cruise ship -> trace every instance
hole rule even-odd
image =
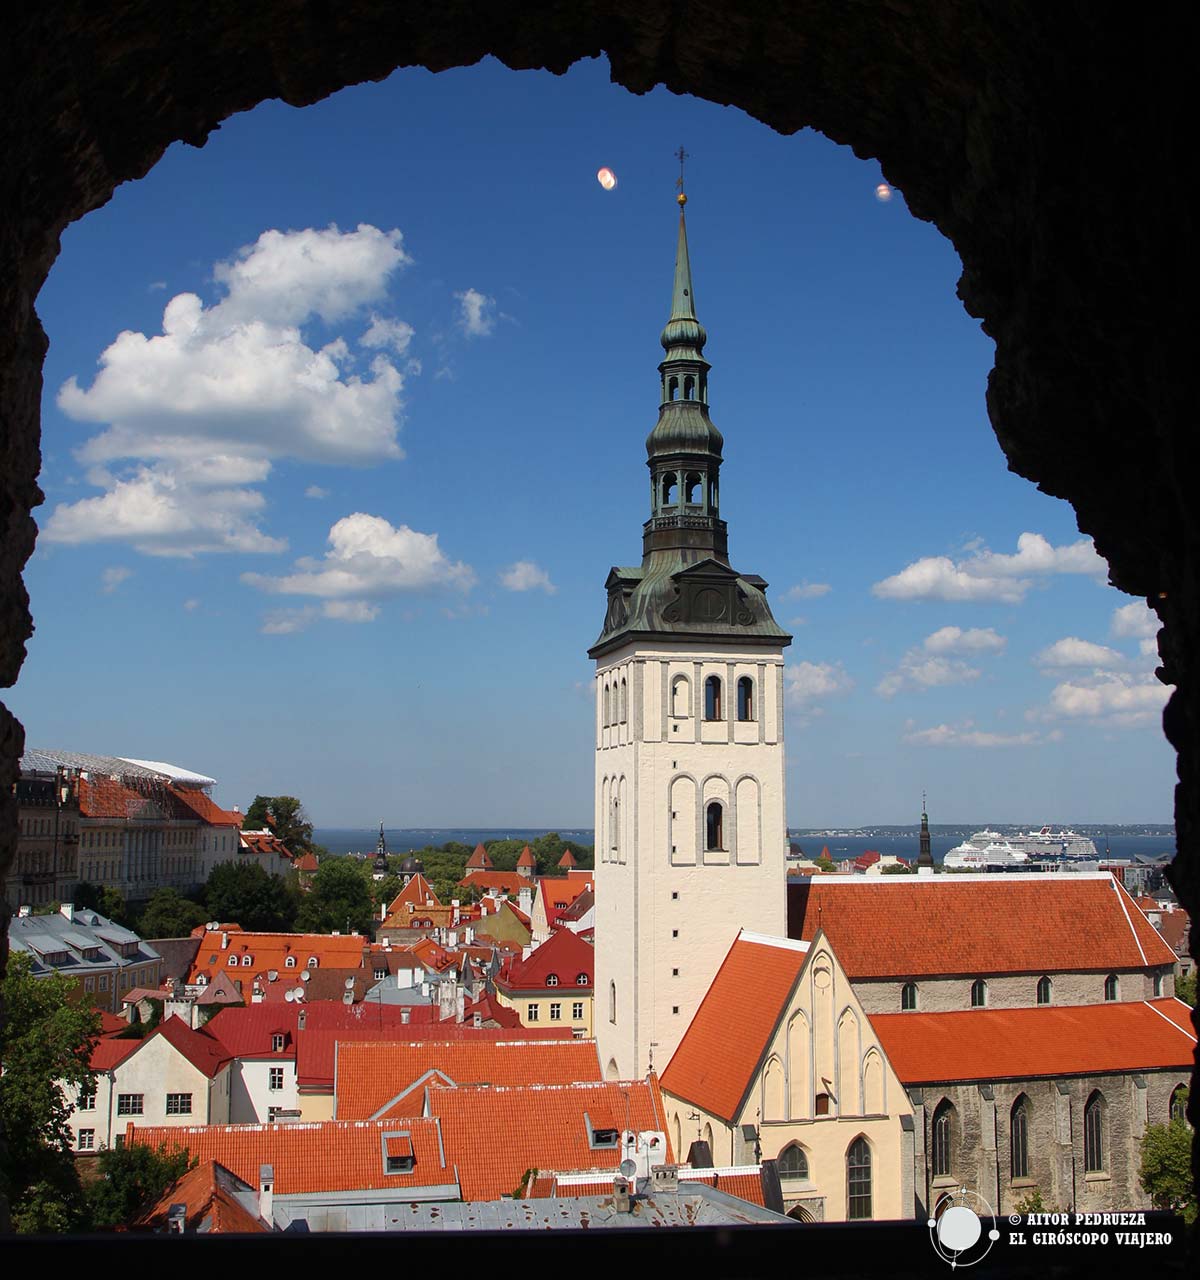
[[[1073,831],[1044,826],[1040,830],[1009,836],[987,829],[975,833],[966,841],[947,852],[942,864],[946,869],[955,870],[997,871],[1026,869],[1039,870],[1082,862],[1098,862],[1099,854],[1092,840]]]

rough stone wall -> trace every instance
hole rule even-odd
[[[917,1012],[950,1012],[971,1009],[971,989],[976,976],[983,976],[987,983],[987,1008],[1035,1007],[1039,974],[977,975],[917,979],[918,997]],[[1104,986],[1107,974],[1103,972],[1050,972],[1053,1006],[1065,1006],[1104,1003]],[[1121,1001],[1139,1001],[1154,998],[1155,975],[1162,975],[1164,996],[1173,995],[1173,972],[1169,966],[1118,972],[1118,996]],[[900,1012],[904,980],[856,981],[852,986],[867,1014]]]
[[[1086,0],[892,0],[886,5],[807,0],[767,7],[752,0],[535,0],[501,6],[484,0],[266,0],[246,5],[167,6],[147,0],[47,0],[9,14],[0,48],[0,150],[5,156],[0,202],[0,686],[14,683],[32,627],[20,571],[33,548],[43,333],[33,306],[66,224],[105,203],[118,183],[143,176],[176,139],[200,145],[223,118],[274,96],[298,107],[402,65],[444,69],[494,54],[513,67],[563,71],[578,57],[607,53],[615,81],[638,93],[658,84],[742,108],[784,134],[809,125],[879,161],[916,216],[932,221],[952,240],[965,263],[958,294],[997,344],[987,397],[990,417],[1011,469],[1071,502],[1122,589],[1147,598],[1165,624],[1159,638],[1163,677],[1176,686],[1163,721],[1178,755],[1176,889],[1194,917],[1200,909],[1200,512],[1187,459],[1192,431],[1191,306],[1178,266],[1182,247],[1194,243],[1195,202],[1186,195],[1182,122],[1189,114],[1197,7],[1098,7]],[[11,790],[24,731],[0,708],[0,876],[16,842]],[[1200,1090],[1193,1090],[1192,1119],[1200,1118]]]

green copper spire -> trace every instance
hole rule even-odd
[[[697,320],[688,246],[684,206],[688,197],[681,192],[678,198],[680,210],[671,315],[662,332],[660,340],[668,361],[677,360],[701,361],[707,333]]]

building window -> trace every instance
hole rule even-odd
[[[1085,1173],[1102,1173],[1105,1167],[1104,1150],[1104,1097],[1098,1092],[1094,1092],[1089,1098],[1085,1108],[1084,1121]]]
[[[100,976],[98,980],[99,990],[106,992],[108,989],[108,975],[105,974]]]
[[[753,681],[748,677],[742,677],[738,680],[737,687],[738,717],[739,721],[752,721],[754,717],[753,694]]]
[[[1116,1001],[1118,998],[1118,977],[1114,974],[1110,974],[1105,978],[1104,989],[1104,997],[1105,1001]]]
[[[91,1111],[96,1109],[96,1092],[94,1090],[90,1091],[81,1092],[76,1105],[76,1109],[80,1111]]]
[[[1186,1122],[1186,1111],[1189,1092],[1187,1086],[1179,1085],[1171,1093],[1169,1107],[1169,1121]]]
[[[284,1068],[280,1067],[271,1067],[269,1070],[269,1089],[272,1091],[282,1091],[284,1087]]]
[[[581,987],[587,987],[590,983],[590,978],[588,974],[582,972],[576,975],[575,985]]]
[[[1156,999],[1162,997],[1164,989],[1164,976],[1160,973],[1155,976],[1154,981],[1154,995]]]
[[[318,967],[318,958],[315,956],[310,956],[307,961],[307,968],[314,969]]]
[[[166,1098],[166,1115],[173,1116],[192,1115],[192,1093],[167,1093]]]
[[[978,979],[973,982],[971,990],[971,1007],[986,1007],[987,1001],[987,983],[982,979]]]
[[[1048,976],[1044,976],[1039,979],[1037,986],[1036,999],[1038,1005],[1047,1005],[1051,1003],[1051,983]]]
[[[377,982],[385,979],[387,975],[387,970],[385,969],[376,968],[374,971],[374,978]]]
[[[285,968],[295,968],[297,963],[296,957],[292,955],[288,955],[285,959]]]
[[[95,1149],[95,1129],[82,1129],[78,1131],[77,1145],[77,1149],[81,1151],[91,1151]]]
[[[1013,1105],[1010,1122],[1010,1178],[1015,1179],[1024,1179],[1029,1177],[1028,1144],[1028,1101],[1022,1093]]]
[[[559,985],[559,978],[557,974],[551,973],[547,975],[545,985],[548,987],[555,987]]]
[[[947,1101],[943,1101],[935,1111],[932,1124],[932,1170],[934,1178],[950,1176],[952,1164],[952,1122],[953,1106]]]
[[[551,1021],[561,1021],[562,1006],[560,1002],[551,1002],[549,1009],[549,1016]]]
[[[713,801],[706,807],[706,850],[719,851],[724,849],[723,828],[723,807],[718,801]]]
[[[809,1175],[807,1156],[799,1145],[793,1144],[784,1149],[778,1158],[778,1172],[782,1178],[793,1180],[807,1180]]]
[[[816,1116],[822,1116],[829,1115],[831,1102],[830,1095],[826,1092],[821,1092],[816,1094],[815,1099],[814,1111]]]
[[[271,1046],[272,1052],[283,1052],[285,1045],[285,1033],[275,1033],[272,1035]]]
[[[527,1005],[526,1017],[528,1022],[535,1022],[539,1020],[540,1014],[540,1006],[534,1002]]]
[[[572,1020],[577,1021],[584,1019],[584,1005],[582,1001],[577,1001],[572,1004]]]
[[[84,991],[89,993],[94,991],[95,981],[93,977],[89,976],[84,978]]]
[[[690,682],[686,676],[677,675],[672,682],[672,716],[678,718],[686,718],[691,714],[690,707]]]
[[[230,955],[227,960],[227,966],[232,967],[237,967],[239,963],[239,958],[235,955]]]
[[[863,1220],[872,1218],[871,1153],[866,1140],[860,1136],[850,1145],[847,1155],[847,1190],[848,1220]]]
[[[901,993],[901,1006],[903,1011],[911,1011],[917,1009],[917,997],[918,993],[916,984],[910,982],[903,985]]]
[[[253,962],[253,957],[249,955],[244,955],[241,962],[243,967],[250,967]]]
[[[609,1017],[610,1023],[615,1024],[617,1021],[617,991],[615,981],[610,981],[610,1013]]]
[[[268,1107],[268,1123],[276,1123],[285,1108],[275,1106]]]
[[[721,679],[714,675],[708,677],[705,682],[705,719],[713,721],[722,719],[721,696]]]
[[[135,1116],[143,1114],[144,1094],[118,1094],[117,1116]]]

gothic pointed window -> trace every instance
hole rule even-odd
[[[706,850],[715,851],[724,850],[723,823],[723,807],[718,801],[713,801],[706,807]]]
[[[606,682],[603,688],[603,725],[608,726],[611,722],[611,691],[609,686]]]
[[[741,677],[737,682],[738,721],[752,721],[754,717],[753,681],[748,677]]]
[[[705,718],[711,721],[723,719],[721,700],[722,691],[720,678],[714,675],[708,677],[705,682]]]
[[[847,1153],[847,1216],[849,1220],[866,1220],[872,1218],[872,1177],[870,1148],[864,1137],[859,1136],[850,1146]]]
[[[792,1180],[807,1180],[809,1176],[808,1161],[803,1148],[794,1143],[784,1149],[778,1158],[778,1172],[782,1178]]]
[[[1186,1122],[1186,1112],[1188,1096],[1188,1087],[1179,1084],[1173,1091],[1170,1097],[1169,1108],[1169,1121]]]
[[[1028,1126],[1029,1106],[1026,1096],[1022,1093],[1013,1104],[1010,1120],[1010,1176],[1013,1180],[1029,1178]]]
[[[1097,1091],[1090,1096],[1085,1108],[1084,1123],[1085,1173],[1102,1173],[1105,1168],[1105,1136],[1104,1132],[1105,1108],[1103,1096]]]
[[[901,1007],[903,1011],[913,1011],[917,1009],[918,991],[916,984],[910,982],[903,985],[901,993]]]
[[[952,1160],[952,1137],[953,1105],[944,1099],[935,1110],[932,1126],[932,1170],[934,1178],[951,1176]]]
[[[1119,989],[1117,974],[1110,974],[1105,978],[1104,989],[1104,997],[1105,1001],[1115,1001],[1118,999]]]

